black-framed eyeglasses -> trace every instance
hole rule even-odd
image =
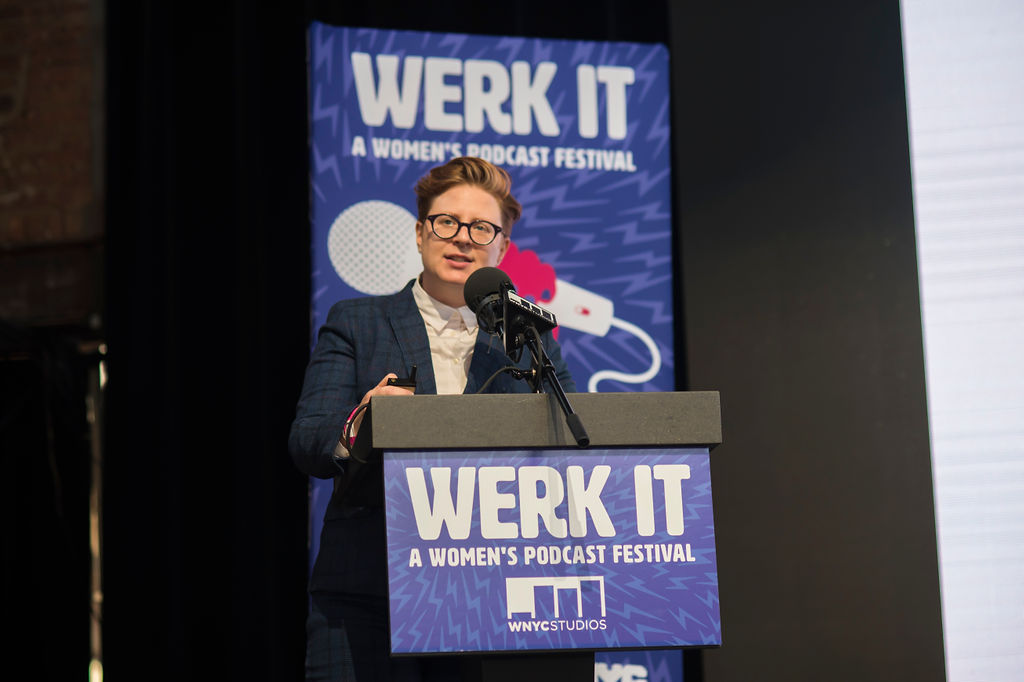
[[[486,246],[493,242],[498,235],[502,231],[501,227],[485,220],[477,220],[469,222],[462,222],[453,216],[446,214],[434,214],[427,217],[433,232],[438,238],[447,240],[455,237],[463,226],[467,227],[467,232],[471,241],[480,246]]]

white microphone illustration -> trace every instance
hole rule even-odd
[[[340,213],[328,232],[328,254],[335,271],[346,284],[364,294],[381,295],[397,292],[421,272],[422,264],[413,236],[416,217],[403,207],[388,201],[368,200],[353,204]],[[644,383],[654,378],[661,369],[661,354],[653,339],[640,327],[614,316],[614,304],[610,299],[555,277],[552,299],[537,302],[554,314],[560,326],[602,337],[613,327],[626,331],[636,336],[650,352],[652,360],[648,369],[641,373],[632,374],[609,369],[596,372],[588,379],[588,391],[595,392],[600,381],[611,380],[634,384]],[[514,282],[520,276],[530,277],[529,265],[526,272],[521,273],[523,261],[536,260],[538,266],[554,272],[550,266],[541,263],[532,252],[518,250],[513,242],[506,257],[506,262],[520,253],[519,266],[508,268]]]
[[[397,292],[420,273],[422,265],[414,237],[415,216],[403,207],[387,201],[369,200],[353,204],[340,213],[329,230],[327,242],[329,258],[336,272],[345,283],[364,294],[383,295]]]

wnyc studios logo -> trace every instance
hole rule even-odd
[[[534,632],[565,632],[591,630],[605,630],[607,626],[604,576],[561,576],[549,577],[540,576],[536,577],[506,577],[506,597],[508,625],[511,632],[517,633]],[[537,619],[538,601],[551,600],[553,618]],[[568,604],[572,613],[562,613]],[[529,619],[524,618],[524,614],[529,614]],[[584,599],[585,591],[588,598]]]

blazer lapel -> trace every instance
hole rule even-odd
[[[437,390],[428,340],[423,319],[415,303],[410,284],[396,296],[394,304],[388,314],[389,322],[406,363],[406,371],[410,372],[413,365],[417,365],[417,383],[416,392],[420,394],[436,394]]]

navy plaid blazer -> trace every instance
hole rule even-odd
[[[333,455],[349,415],[365,394],[390,372],[407,377],[417,365],[417,394],[435,394],[436,386],[426,328],[412,295],[412,280],[403,290],[393,295],[346,300],[335,303],[321,329],[305,375],[304,384],[289,438],[289,451],[298,468],[310,476],[335,479],[335,492],[327,509],[319,554],[311,583],[311,591],[385,594],[385,564],[383,512],[377,507],[347,503],[338,480],[344,475]],[[495,372],[511,363],[497,340],[480,330],[476,341],[464,393],[474,393]],[[571,393],[576,389],[557,342],[548,331],[542,340],[564,390]],[[528,384],[505,373],[488,386],[489,393],[529,393]],[[529,368],[529,353],[524,353],[518,366]],[[370,477],[367,484],[376,485],[377,479]]]

